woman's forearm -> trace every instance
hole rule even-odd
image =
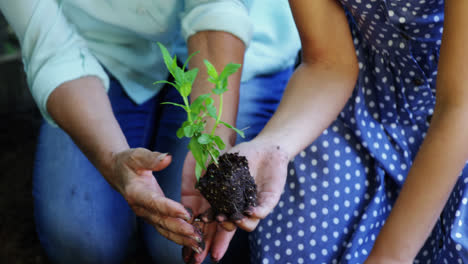
[[[450,106],[436,109],[431,126],[410,170],[406,181],[386,223],[380,232],[371,255],[383,256],[404,261],[412,261],[428,237],[444,206],[468,158],[468,137],[466,133],[468,129],[467,106]]]
[[[349,98],[355,85],[358,71],[357,63],[351,61],[349,65],[331,65],[323,63],[303,64],[296,70],[289,82],[277,111],[256,139],[269,145],[273,145],[277,146],[287,153],[289,158],[293,157],[319,136],[330,124],[337,116]]]
[[[113,114],[109,99],[101,81],[95,77],[83,77],[63,84],[53,91],[48,100],[47,104],[47,108],[50,114],[59,126],[70,135],[74,141],[88,158],[104,175],[107,179],[108,175],[105,175],[105,171],[108,171],[113,154],[129,148],[127,141],[122,131]]]

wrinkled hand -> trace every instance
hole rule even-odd
[[[156,228],[159,233],[165,237],[181,245],[192,247],[197,247],[197,240],[202,239],[195,232],[193,227],[187,222],[192,218],[182,205],[165,197],[164,194],[151,171],[159,171],[167,167],[171,161],[171,157],[167,155],[141,148],[127,150],[114,154],[112,158],[110,173],[106,177],[110,184],[122,194],[136,215],[140,216],[147,222]]]
[[[195,160],[190,151],[186,157],[182,174],[182,194],[181,201],[184,206],[192,210],[194,216],[198,216],[201,221],[196,223],[201,229],[204,235],[205,249],[196,253],[190,247],[184,247],[183,252],[183,258],[186,263],[201,263],[210,251],[213,261],[219,261],[225,253],[232,238],[234,236],[235,230],[228,231],[218,225],[218,223],[214,221],[209,204],[199,191],[195,189],[196,180],[195,173]]]
[[[237,152],[241,155],[247,158],[249,165],[250,172],[254,179],[257,186],[257,206],[248,210],[247,216],[235,222],[237,226],[249,232],[254,230],[261,219],[263,219],[272,211],[279,201],[283,189],[286,181],[287,174],[288,158],[286,153],[281,150],[279,146],[274,146],[263,144],[254,140],[248,142],[242,143],[232,148],[229,152],[233,153]],[[223,224],[224,228],[229,228],[227,224]]]

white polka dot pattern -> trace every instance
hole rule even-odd
[[[435,102],[435,83],[443,20],[443,0],[341,0],[349,19],[359,64],[360,74],[352,96],[338,117],[313,144],[300,153],[289,165],[287,182],[279,204],[269,216],[260,222],[259,226],[250,236],[252,263],[339,263],[352,264],[363,263],[372,248],[374,242],[389,213],[427,131]],[[468,229],[463,226],[468,219],[467,205],[468,201],[468,169],[464,170],[434,230],[414,263],[468,263]]]

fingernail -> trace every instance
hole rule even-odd
[[[190,221],[192,217],[193,213],[192,209],[188,207],[184,206],[186,207],[184,207],[188,213],[188,217],[189,215],[188,220],[189,221]]]
[[[196,236],[191,236],[191,238],[195,240],[199,243],[201,243],[201,241],[202,241],[200,237]]]
[[[189,215],[186,214],[182,214],[177,217],[183,219],[188,222],[192,219],[191,218]]]
[[[221,258],[218,256],[213,256],[211,253],[211,258],[212,262],[210,263],[215,264],[219,263],[219,262]]]
[[[202,221],[206,223],[209,223],[210,222],[209,218],[205,215],[206,216],[202,216]]]
[[[201,251],[198,247],[192,246],[192,249],[199,254],[201,253]]]
[[[253,214],[253,209],[254,208],[250,207],[244,211],[244,214],[250,216]]]
[[[169,153],[163,153],[159,155],[158,158],[158,159],[162,161],[165,157],[169,155]]]
[[[216,216],[216,220],[219,224],[220,223],[226,220],[226,217],[223,215],[220,215]]]
[[[205,241],[202,240],[202,241],[197,244],[199,244],[199,248],[201,249],[202,252],[204,250],[206,245],[205,246]]]

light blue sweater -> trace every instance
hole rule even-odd
[[[255,30],[253,41],[246,56],[244,74],[244,80],[258,74],[271,72],[285,67],[293,58],[299,47],[299,41],[286,0],[141,0],[137,1],[119,0],[17,0],[13,1],[0,1],[0,9],[16,33],[20,41],[23,60],[29,86],[41,112],[49,123],[54,123],[46,109],[47,100],[52,91],[64,82],[86,76],[98,76],[108,90],[109,80],[102,65],[118,79],[129,96],[137,103],[142,103],[156,94],[162,86],[153,85],[154,81],[166,78],[167,72],[155,42],[159,41],[173,50],[173,44],[180,34],[185,40],[198,31],[213,30],[229,32],[240,38],[248,46]],[[249,16],[248,8],[262,12],[258,17]],[[282,17],[276,22],[274,16]],[[277,7],[270,2],[279,2]],[[272,12],[265,12],[265,8]]]

